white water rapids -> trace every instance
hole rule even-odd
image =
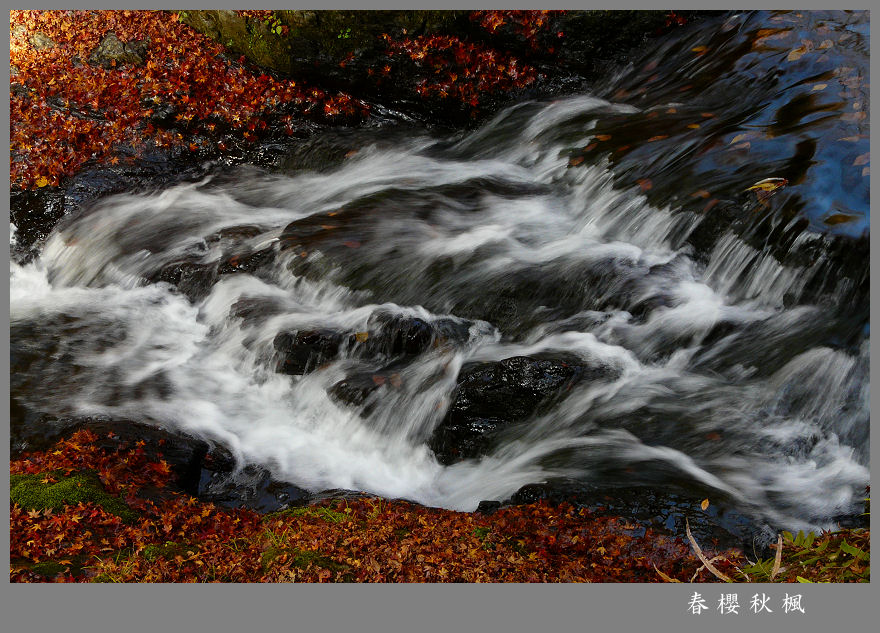
[[[570,168],[566,149],[589,143],[591,125],[569,126],[597,111],[627,112],[632,109],[585,96],[548,103],[515,106],[461,139],[440,145],[427,136],[406,140],[372,139],[333,170],[269,174],[252,170],[154,193],[111,197],[55,230],[35,262],[11,265],[11,320],[14,334],[26,327],[50,349],[28,395],[43,411],[80,415],[100,414],[182,428],[228,447],[242,462],[266,465],[277,478],[311,489],[345,488],[471,511],[483,499],[505,499],[523,485],[561,476],[594,482],[681,483],[707,490],[745,512],[794,529],[830,525],[833,517],[856,509],[868,480],[868,337],[855,352],[810,339],[827,319],[826,308],[796,301],[820,266],[789,268],[727,232],[701,262],[683,242],[700,217],[674,208],[653,208],[637,189],[614,189],[607,164]],[[620,377],[610,382],[578,384],[556,408],[507,437],[489,456],[448,466],[440,465],[425,443],[449,406],[464,363],[557,351],[616,368]],[[469,325],[468,341],[431,350],[400,370],[401,389],[379,389],[369,412],[330,400],[326,389],[356,370],[379,369],[369,359],[342,357],[301,377],[275,373],[273,339],[282,330],[327,327],[353,333],[369,329],[368,318],[377,310],[432,319],[448,317]],[[231,227],[256,227],[243,244],[252,251],[278,246],[283,229],[293,221],[318,215],[337,225],[335,211],[367,199],[379,210],[358,225],[359,241],[330,255],[320,244],[304,254],[284,250],[265,275],[239,273],[220,277],[206,296],[193,302],[166,283],[144,283],[157,270],[184,257],[209,263],[223,256],[221,241],[205,239]],[[453,311],[525,276],[539,289],[517,317],[515,331]],[[662,301],[640,319],[628,309],[661,297]],[[243,304],[272,306],[256,316],[240,316]],[[705,339],[720,322],[731,326],[726,333]],[[323,274],[298,274],[301,265]]]

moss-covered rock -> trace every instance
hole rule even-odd
[[[107,511],[118,516],[127,522],[135,521],[138,515],[121,500],[107,493],[94,471],[77,472],[66,476],[60,471],[55,472],[24,475],[16,474],[10,476],[10,501],[27,510],[43,510],[50,508],[55,511],[61,511],[66,506],[82,503],[95,503]]]
[[[242,54],[256,64],[281,73],[303,76],[319,76],[331,69],[339,70],[339,65],[354,55],[364,55],[383,45],[381,36],[386,33],[394,37],[446,31],[467,12],[460,11],[345,11],[283,10],[275,11],[272,17],[265,19],[244,15],[232,10],[195,10],[180,12],[181,21],[225,46],[230,51]]]

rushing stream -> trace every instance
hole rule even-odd
[[[341,131],[295,145],[276,169],[238,168],[162,191],[108,197],[61,222],[32,263],[11,263],[12,396],[22,407],[58,415],[101,415],[183,428],[225,446],[244,462],[267,466],[275,477],[309,489],[345,488],[471,511],[483,499],[505,499],[526,484],[560,478],[604,486],[648,486],[660,490],[689,490],[759,520],[795,528],[830,526],[836,518],[858,512],[869,475],[869,337],[866,251],[842,246],[868,232],[867,182],[855,157],[867,151],[867,119],[838,115],[868,110],[865,98],[855,111],[845,90],[867,91],[867,19],[788,24],[764,14],[716,20],[678,36],[587,94],[516,104],[473,131],[440,137],[409,123]],[[601,369],[604,378],[574,381],[549,407],[503,428],[482,456],[438,461],[430,442],[454,401],[460,376],[478,364],[525,356]],[[279,372],[279,333],[334,332],[344,337],[338,351],[298,372]],[[381,343],[384,323],[416,320],[445,333],[414,354]],[[375,377],[365,397],[350,403],[331,396],[335,385],[354,376]],[[761,29],[791,28],[795,35],[779,49],[751,45]],[[765,177],[786,177],[790,185],[760,201],[747,187]],[[816,43],[802,57],[786,63],[788,52],[803,43],[805,29]],[[309,170],[309,158],[329,145],[337,157]],[[641,100],[622,97],[654,83]],[[806,54],[841,57],[807,64]],[[862,72],[865,82],[840,87]]]

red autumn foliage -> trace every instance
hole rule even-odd
[[[470,19],[479,22],[481,27],[492,33],[496,32],[498,28],[509,24],[514,33],[525,39],[533,50],[538,50],[541,46],[537,39],[538,34],[548,29],[552,17],[564,14],[564,10],[478,10],[471,13]],[[564,33],[558,32],[557,37],[564,37]],[[547,51],[553,53],[552,49]]]
[[[14,582],[76,582],[99,581],[142,582],[544,582],[659,581],[654,565],[670,575],[686,581],[700,565],[685,542],[631,525],[619,518],[603,516],[565,504],[553,506],[544,502],[501,509],[490,516],[421,506],[404,501],[367,498],[326,501],[317,505],[264,515],[248,510],[222,508],[170,490],[171,471],[161,457],[148,458],[141,443],[109,449],[90,431],[80,431],[48,450],[24,455],[10,463],[11,474],[88,470],[97,471],[108,494],[120,494],[140,516],[129,524],[92,502],[65,507],[63,511],[11,508],[10,539],[10,579]],[[738,552],[726,552],[727,561],[717,565],[728,572],[732,561],[743,560]],[[704,569],[698,579],[713,580]]]
[[[58,184],[63,176],[73,174],[88,161],[111,161],[122,146],[139,151],[151,143],[157,146],[184,145],[192,151],[212,149],[222,143],[214,133],[221,125],[252,142],[265,130],[268,115],[283,108],[292,116],[343,117],[359,118],[367,114],[367,106],[343,93],[331,94],[299,85],[293,79],[278,79],[246,68],[222,56],[225,48],[177,21],[177,15],[166,11],[68,11],[14,10],[10,12],[10,64],[14,67],[10,105],[11,139],[11,186],[24,189]],[[123,64],[107,69],[87,63],[90,55],[107,33],[114,32],[122,42],[149,40],[144,65]],[[159,106],[171,108],[177,125],[187,127],[187,140],[180,132],[154,125],[149,118]],[[55,46],[37,49],[29,40],[38,32],[51,39]]]
[[[455,36],[429,35],[395,41],[386,34],[384,38],[388,44],[388,54],[392,56],[403,54],[419,66],[431,71],[431,78],[422,79],[416,91],[423,97],[431,96],[450,97],[476,108],[485,95],[524,87],[535,81],[539,75],[535,69],[519,61],[516,57],[479,44],[467,42]]]

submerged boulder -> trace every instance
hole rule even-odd
[[[316,329],[278,333],[273,341],[273,345],[279,356],[277,370],[281,373],[292,375],[302,375],[337,356],[347,337],[343,334],[329,329]]]
[[[613,378],[617,375],[614,369],[603,366],[589,366],[579,359],[542,359],[523,356],[518,356],[499,361],[481,364],[463,372],[460,376],[453,403],[444,419],[429,440],[429,445],[441,463],[448,464],[464,459],[477,457],[486,453],[501,430],[548,409],[578,382]]]
[[[339,356],[346,350],[352,357],[392,362],[417,356],[442,345],[461,343],[468,339],[470,323],[447,319],[427,320],[417,317],[389,314],[378,310],[369,320],[365,331],[355,332],[346,332],[324,328],[280,332],[273,341],[274,347],[279,356],[278,372],[292,375],[302,375],[322,364]],[[341,397],[342,401],[361,405],[364,397]],[[348,387],[341,385],[339,395],[348,394]],[[352,385],[364,382],[357,378],[352,378]],[[385,372],[390,376],[392,369]],[[356,391],[363,392],[360,386]]]

